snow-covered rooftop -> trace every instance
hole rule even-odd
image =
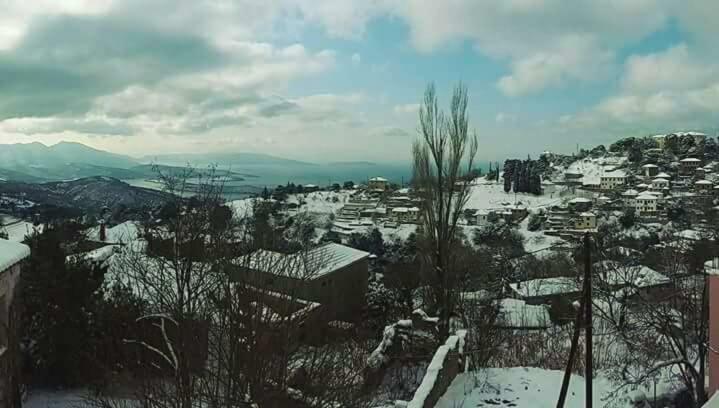
[[[643,168],[658,168],[658,166],[654,164],[646,164],[641,167]]]
[[[579,214],[582,217],[595,217],[595,214],[591,212],[583,212]]]
[[[86,235],[88,240],[92,241],[112,243],[128,243],[138,239],[140,231],[139,223],[135,221],[127,221],[115,226],[106,228],[106,236],[104,241],[100,239],[100,227],[98,226],[94,227],[87,231]]]
[[[702,160],[695,158],[686,158],[679,161],[682,163],[688,163],[695,162],[699,162]]]
[[[633,189],[629,189],[622,193],[622,196],[630,197],[634,197],[638,195],[639,195],[639,193],[638,191]]]
[[[713,183],[711,181],[707,180],[699,180],[694,183],[697,185],[712,185]]]
[[[636,199],[641,200],[658,200],[658,197],[655,195],[651,193],[647,192],[643,192],[637,196]]]
[[[376,182],[385,182],[389,181],[385,178],[381,177],[372,177],[374,178],[370,178],[369,181]]]
[[[4,271],[30,255],[30,249],[27,245],[2,239],[0,239],[0,272]]]
[[[579,291],[576,279],[571,277],[556,277],[552,278],[542,278],[525,281],[517,283],[513,283],[509,285],[512,291],[523,297],[527,297],[544,296],[571,293]]]
[[[66,261],[85,261],[93,263],[103,263],[107,261],[110,257],[120,250],[120,245],[108,245],[88,252],[66,256]]]
[[[625,171],[621,170],[611,170],[613,171],[608,171],[603,173],[601,177],[604,178],[623,178],[627,177],[627,175]]]
[[[658,174],[657,175],[655,178],[661,178],[670,179],[671,177],[670,175],[664,172],[662,172]]]
[[[264,250],[257,251],[252,254],[236,259],[234,264],[263,272],[303,279],[314,279],[342,268],[369,256],[369,253],[336,243],[328,243],[308,251],[291,254],[284,254],[272,251]]]

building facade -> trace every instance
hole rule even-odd
[[[21,261],[30,255],[30,249],[25,245],[0,239],[0,408],[9,408],[15,406],[20,400],[20,377],[19,322],[20,315],[19,308],[19,296],[18,292],[21,275]]]
[[[368,180],[368,187],[370,190],[379,191],[385,191],[389,189],[389,182],[387,179],[380,177],[374,177]]]

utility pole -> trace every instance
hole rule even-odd
[[[582,324],[585,325],[586,344],[585,365],[585,408],[592,408],[592,326],[591,328],[592,316],[591,279],[591,258],[590,237],[588,232],[584,237],[583,243],[584,249],[584,261],[585,273],[583,283],[582,294],[577,312],[568,362],[565,371],[558,401],[557,408],[563,408],[565,403],[573,365],[577,349]]]
[[[586,390],[585,395],[586,399],[585,408],[591,408],[593,397],[592,393],[593,371],[592,358],[593,360],[592,343],[592,292],[591,269],[591,259],[590,234],[586,233],[584,237],[584,248],[585,274],[584,278],[585,292],[585,304],[584,308],[585,314],[585,353],[585,382]]]

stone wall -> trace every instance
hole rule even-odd
[[[464,347],[466,331],[458,331],[456,335],[450,336],[444,344],[437,349],[419,387],[415,392],[413,399],[409,402],[399,401],[396,403],[396,407],[419,408],[432,408],[444,393],[458,374],[464,371],[465,364]]]

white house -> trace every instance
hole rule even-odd
[[[658,205],[659,198],[656,195],[645,192],[640,194],[636,197],[635,204],[635,209],[638,214],[643,215],[652,215],[656,214]]]
[[[600,179],[600,188],[603,190],[612,190],[626,184],[628,178],[626,173],[622,170],[614,170],[609,172],[605,172]]]
[[[658,177],[654,179],[653,178],[652,183],[651,190],[655,191],[660,192],[666,189],[670,188],[670,181],[665,178],[660,178]]]

